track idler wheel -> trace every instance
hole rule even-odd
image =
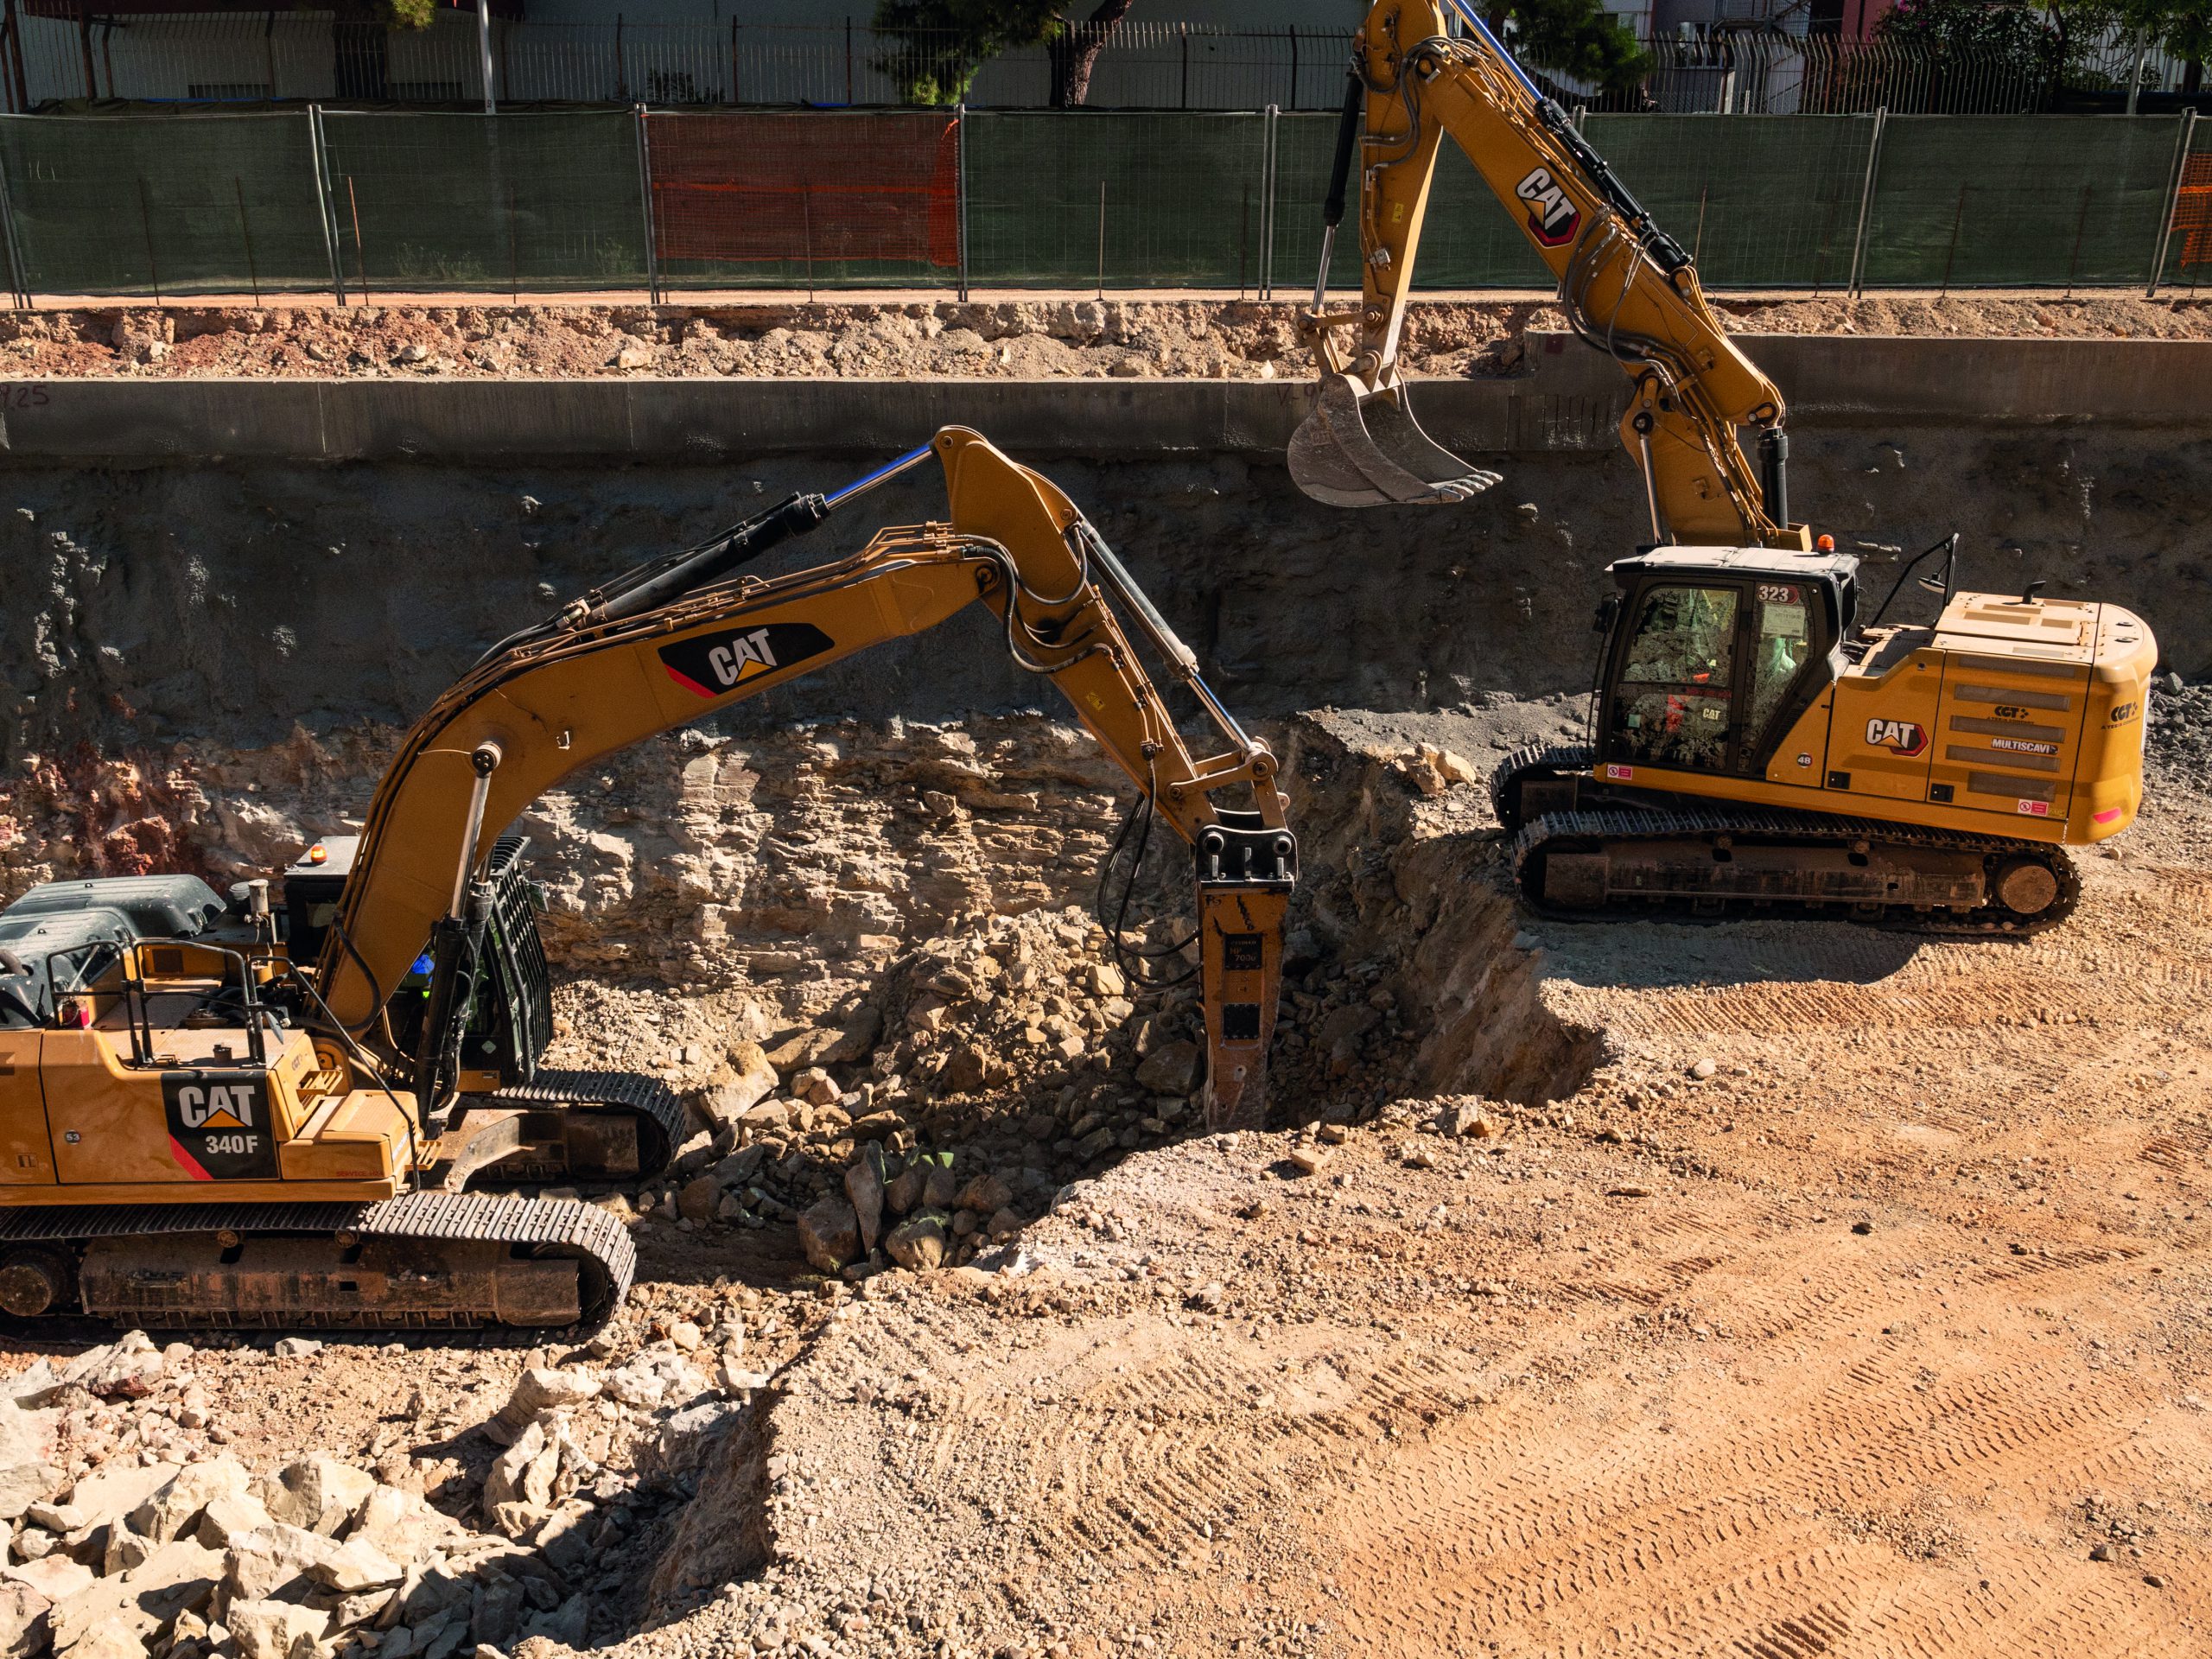
[[[18,1248],[0,1257],[0,1311],[19,1318],[32,1318],[62,1309],[70,1300],[75,1276],[68,1262],[51,1250]]]
[[[1992,888],[2001,906],[2024,921],[2038,917],[2056,902],[2061,893],[2061,885],[2056,874],[2043,861],[2018,856],[2005,862],[1997,872]]]

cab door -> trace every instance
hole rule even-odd
[[[1733,752],[1740,625],[1745,611],[1739,585],[1687,577],[1680,582],[1656,581],[1643,587],[1632,598],[1606,718],[1604,760],[1615,766],[1721,773],[1730,769]]]
[[[54,1179],[53,1155],[45,1109],[41,1071],[43,1033],[36,1029],[0,1028],[0,1185],[51,1184]]]

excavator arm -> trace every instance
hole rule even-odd
[[[1054,680],[1080,720],[1194,852],[1209,1059],[1207,1118],[1215,1128],[1256,1124],[1264,1109],[1264,1064],[1275,1016],[1285,912],[1297,864],[1272,755],[1217,702],[1184,647],[1067,495],[969,430],[946,427],[927,445],[831,497],[797,497],[702,550],[645,567],[493,649],[416,723],[378,787],[315,976],[327,1014],[356,1039],[376,1036],[389,997],[421,952],[465,928],[472,878],[505,827],[562,779],[641,740],[712,714],[881,642],[925,632],[976,602],[997,613],[1015,661]],[[771,580],[728,575],[734,566],[814,525],[854,496],[933,454],[944,467],[950,522],[885,529],[851,557]],[[1210,753],[1192,751],[1131,646],[1131,629],[1198,698],[1222,741]],[[428,1039],[451,1019],[434,974]],[[1249,806],[1217,805],[1216,794],[1248,792]]]
[[[1775,385],[1731,343],[1702,295],[1689,255],[1659,230],[1555,102],[1544,95],[1464,0],[1377,0],[1356,37],[1314,305],[1305,323],[1325,368],[1317,407],[1291,443],[1293,475],[1310,496],[1339,505],[1458,501],[1497,480],[1430,442],[1411,415],[1399,361],[1408,299],[1440,145],[1448,135],[1466,155],[1559,282],[1560,302],[1579,336],[1620,362],[1634,387],[1620,435],[1645,478],[1655,541],[1806,547],[1804,529],[1788,521],[1783,398]],[[1325,309],[1328,260],[1356,156],[1363,294],[1360,310],[1331,315]],[[1760,431],[1761,466],[1756,472],[1737,435],[1746,426]],[[1463,35],[1448,33],[1446,10],[1467,25]]]

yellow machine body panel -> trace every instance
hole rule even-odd
[[[0,1029],[0,1183],[11,1186],[51,1185],[54,1180],[53,1152],[48,1134],[40,1066],[45,1033],[36,1030]]]
[[[2141,801],[2145,705],[2158,651],[2150,628],[2136,615],[2113,604],[1968,593],[1953,597],[1934,625],[1869,629],[1864,652],[1812,695],[1754,771],[1756,732],[1744,735],[1733,768],[1723,764],[1718,734],[1708,746],[1681,740],[1626,760],[1600,757],[1594,775],[1606,784],[2033,841],[2084,845],[2117,834],[2132,823]],[[1608,703],[1665,718],[1687,731],[1703,715],[1732,716],[1732,700],[1753,690],[1718,656],[1698,668],[1697,683],[1646,690],[1632,641],[1621,672],[1636,685],[1610,687]],[[1732,556],[1716,549],[1714,564],[1724,568]],[[1685,577],[1689,585],[1732,575]]]
[[[0,1033],[0,1053],[36,1041],[39,1069],[27,1090],[14,1078],[0,1078],[0,1144],[13,1167],[9,1200],[92,1204],[159,1198],[168,1201],[359,1200],[391,1195],[406,1161],[407,1127],[399,1106],[381,1093],[329,1094],[303,1105],[301,1084],[321,1078],[309,1037],[296,1031],[282,1038],[265,1069],[245,1062],[247,1034],[242,1028],[155,1029],[156,1065],[128,1064],[127,1035],[118,1015],[86,1027]],[[41,1142],[51,1148],[37,1164]]]

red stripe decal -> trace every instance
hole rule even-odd
[[[2096,813],[2094,818],[2094,822],[2101,824],[2113,821],[2121,816],[2122,809],[2114,808]]]
[[[214,1179],[172,1135],[169,1139],[174,1160],[194,1179],[203,1181],[211,1181]]]
[[[678,671],[674,666],[664,664],[667,671],[677,683],[703,698],[710,699],[718,695]]]

